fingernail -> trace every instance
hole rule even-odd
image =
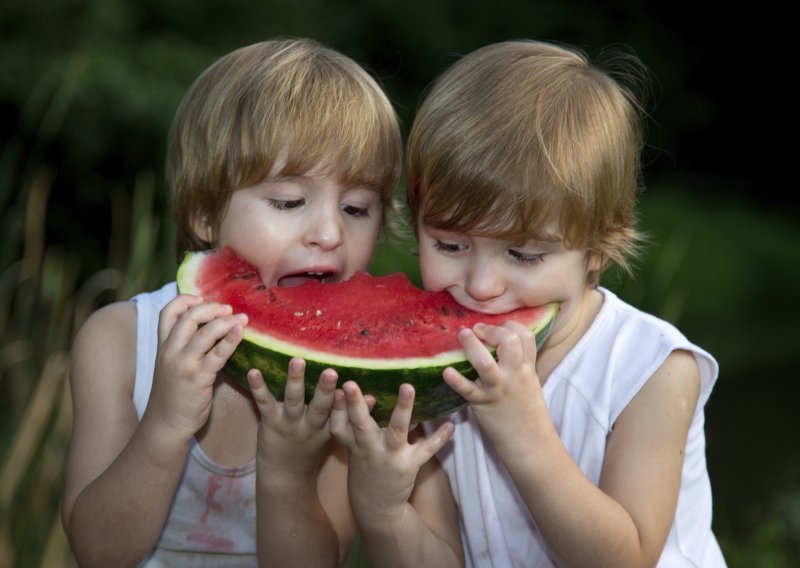
[[[247,315],[243,313],[238,313],[240,314],[236,314],[236,318],[241,322],[243,323],[247,323],[248,321],[248,317]]]
[[[400,388],[400,395],[403,399],[407,400],[414,396],[414,390],[412,386],[407,384],[403,384]]]

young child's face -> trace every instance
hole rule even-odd
[[[345,280],[358,271],[367,270],[379,233],[382,212],[380,196],[376,191],[362,187],[341,184],[335,177],[320,172],[318,167],[301,176],[283,177],[269,177],[256,185],[235,191],[220,225],[216,247],[230,247],[258,269],[262,280],[268,286],[297,286],[312,278],[327,282]]]
[[[587,251],[567,249],[561,240],[516,242],[439,230],[418,223],[421,276],[426,289],[435,291],[446,290],[463,306],[477,311],[489,313],[504,313],[518,308],[536,306],[556,301],[561,303],[561,317],[569,313],[583,301],[587,287]]]

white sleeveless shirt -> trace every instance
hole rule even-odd
[[[193,439],[189,455],[162,533],[154,551],[141,565],[148,568],[181,566],[248,567],[257,566],[255,530],[255,459],[239,468],[229,468],[215,464],[205,454],[197,441]],[[140,420],[147,405],[152,384],[157,346],[157,329],[159,314],[162,308],[178,294],[174,281],[156,291],[139,295],[133,298],[137,308],[137,355],[133,399]]]
[[[711,489],[706,466],[703,409],[718,375],[718,364],[709,354],[691,343],[671,324],[631,307],[606,289],[600,288],[604,298],[603,306],[589,329],[551,374],[542,389],[554,424],[564,445],[581,470],[594,484],[598,486],[608,437],[617,418],[671,352],[679,348],[695,354],[701,377],[700,397],[689,429],[676,514],[658,567],[725,567],[725,562],[711,528]],[[482,567],[548,567],[555,566],[525,504],[491,443],[483,438],[480,428],[470,409],[466,408],[449,417],[455,424],[455,434],[437,456],[447,474],[460,512],[461,530],[467,566]],[[438,422],[425,424],[425,431],[429,433],[437,427]]]

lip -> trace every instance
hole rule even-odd
[[[315,265],[291,270],[279,276],[276,281],[276,285],[288,287],[298,286],[306,281],[314,279],[323,283],[333,283],[338,282],[341,278],[341,273],[338,267]]]
[[[488,315],[494,315],[506,313],[513,311],[517,308],[508,309],[497,306],[496,304],[471,301],[465,301],[450,290],[446,290],[456,302],[461,306],[469,310]]]

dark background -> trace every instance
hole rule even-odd
[[[156,216],[151,278],[164,281],[174,273],[170,224],[162,179],[166,133],[180,98],[196,76],[218,57],[240,46],[277,36],[309,36],[354,58],[381,79],[407,131],[424,88],[457,57],[489,43],[520,37],[573,44],[600,60],[613,48],[637,54],[653,74],[641,224],[654,238],[634,280],[607,283],[628,300],[670,320],[718,358],[723,372],[707,409],[709,467],[715,492],[715,528],[731,566],[790,566],[800,562],[800,438],[797,333],[799,203],[793,172],[793,72],[784,44],[789,16],[767,4],[740,6],[719,2],[637,1],[407,0],[243,0],[182,2],[175,0],[2,0],[0,12],[0,282],[31,244],[26,232],[32,215],[41,215],[45,246],[75,261],[75,282],[83,282],[107,267],[126,269],[139,207],[151,207]],[[29,190],[42,175],[48,182],[46,207],[31,210]],[[384,252],[378,265],[413,272],[413,261]],[[141,204],[137,187],[152,185],[154,201]],[[0,407],[9,417],[23,412],[5,398]],[[0,398],[6,397],[8,380],[0,384]]]
[[[601,3],[577,1],[467,0],[390,2],[385,0],[279,1],[232,0],[227,2],[126,1],[6,0],[0,11],[2,77],[0,81],[0,132],[4,140],[21,135],[25,152],[58,164],[58,190],[53,197],[64,213],[50,219],[53,237],[92,241],[95,223],[101,230],[108,185],[112,179],[131,185],[137,173],[148,167],[160,175],[166,129],[179,99],[191,80],[214,59],[236,47],[278,35],[308,35],[340,50],[372,69],[391,95],[407,128],[410,124],[422,89],[457,56],[494,41],[525,37],[566,42],[582,48],[595,58],[609,47],[625,46],[639,55],[655,76],[646,174],[651,181],[662,176],[701,177],[702,192],[740,195],[769,205],[797,204],[797,193],[786,187],[783,156],[778,102],[790,81],[780,71],[773,76],[766,70],[776,66],[759,14],[721,4],[617,0]]]

